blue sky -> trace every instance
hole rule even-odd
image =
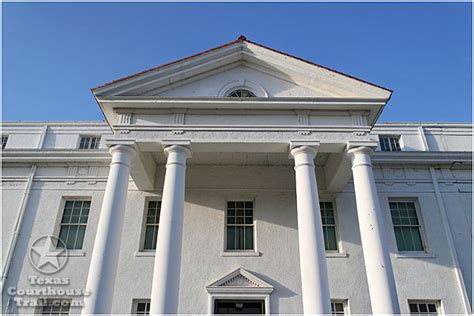
[[[49,121],[104,120],[90,90],[95,86],[235,40],[241,33],[251,40],[380,85],[394,90],[393,96],[379,121],[471,121],[471,3],[445,3],[424,4],[404,3],[337,3],[332,4],[316,3],[243,3],[211,4],[183,3],[179,4],[159,3],[3,3],[3,121]]]

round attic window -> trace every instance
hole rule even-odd
[[[256,97],[256,95],[252,92],[251,91],[246,89],[239,88],[234,90],[227,94],[227,97],[237,97],[241,98],[252,97]]]

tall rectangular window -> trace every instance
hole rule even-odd
[[[253,201],[229,201],[227,204],[226,233],[226,250],[254,250],[254,234],[253,211]]]
[[[161,201],[149,201],[148,203],[146,216],[144,237],[143,250],[155,250],[156,246],[159,224],[161,205]]]
[[[70,307],[71,301],[70,299],[40,299],[38,303],[41,307],[41,314],[44,315],[69,315],[70,311]]]
[[[58,243],[57,247],[61,247],[65,246],[66,249],[74,250],[75,249],[82,249],[88,218],[91,202],[87,200],[66,200],[63,214],[60,225],[59,239],[65,244]]]
[[[417,214],[415,202],[409,201],[393,201],[389,203],[393,225],[397,244],[398,251],[424,251],[424,247],[421,234],[421,226]]]
[[[80,140],[79,149],[97,149],[99,146],[100,140],[100,136],[82,136]]]
[[[440,314],[439,310],[440,302],[438,301],[408,301],[409,305],[410,314],[417,315],[436,315]]]
[[[381,151],[401,151],[400,143],[399,141],[400,137],[398,136],[394,136],[380,135],[379,138]]]
[[[343,300],[331,300],[331,314],[334,315],[342,315],[346,314],[346,307],[347,301]]]
[[[134,299],[133,302],[133,306],[132,310],[133,314],[140,315],[149,315],[150,313],[150,299]]]
[[[324,236],[325,250],[330,251],[337,251],[338,249],[337,243],[336,228],[336,224],[334,210],[332,202],[320,202],[321,217],[322,221],[323,232]]]
[[[4,135],[2,135],[2,149],[5,149],[8,141],[8,136]]]

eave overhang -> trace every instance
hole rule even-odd
[[[111,126],[118,123],[118,115],[121,113],[130,113],[141,110],[161,110],[165,109],[196,110],[207,110],[211,109],[220,110],[303,110],[326,111],[348,111],[355,112],[360,111],[368,114],[367,116],[369,125],[373,126],[388,101],[388,98],[329,98],[325,97],[317,98],[287,98],[279,97],[257,98],[222,98],[216,97],[188,98],[139,96],[105,96],[103,97],[97,97],[97,101],[108,122]]]

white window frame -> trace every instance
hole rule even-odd
[[[41,297],[37,299],[37,305],[35,309],[34,314],[45,315],[41,312],[43,312],[43,309],[44,305],[40,305],[40,300],[47,301],[56,301],[56,300],[64,302],[64,301],[68,301],[69,302],[69,306],[68,315],[71,315],[72,313],[72,307],[73,307],[77,306],[77,302],[75,305],[74,302],[71,297]]]
[[[260,256],[257,245],[257,222],[255,214],[256,214],[256,197],[238,197],[232,198],[232,197],[225,200],[225,206],[224,204],[225,209],[224,216],[224,226],[223,249],[221,253],[221,257],[231,257]],[[227,250],[227,217],[228,207],[227,209],[228,202],[253,202],[253,246],[254,244],[253,250]]]
[[[389,139],[389,146],[390,150],[383,152],[398,152],[403,151],[404,148],[402,140],[402,135],[390,134],[379,134],[378,136],[379,150],[382,151],[381,140],[380,138],[396,138],[398,141],[398,145],[399,143],[400,150],[393,150],[391,143]]]
[[[325,199],[321,198],[319,202],[322,203],[331,203],[332,205],[334,215],[335,225],[336,240],[337,248],[336,250],[326,250],[325,248],[325,251],[327,255],[336,254],[342,254],[343,252],[342,241],[340,237],[339,226],[338,216],[337,207],[336,203],[334,199]],[[321,215],[320,213],[321,221],[322,219]]]
[[[135,298],[133,299],[132,300],[132,306],[131,315],[145,315],[143,314],[137,314],[137,311],[138,303],[147,303],[151,304],[151,299],[149,298]]]
[[[387,206],[388,212],[394,244],[394,249],[399,257],[408,257],[427,256],[425,255],[431,256],[431,250],[426,233],[425,224],[423,218],[419,201],[417,197],[401,197],[388,197],[387,202]],[[424,249],[423,251],[398,251],[398,247],[395,234],[394,226],[391,214],[390,202],[409,202],[414,203],[417,217],[420,227],[419,226],[420,231],[421,239]]]
[[[344,315],[346,315],[350,314],[349,310],[349,306],[348,299],[331,299],[330,304],[331,302],[331,315],[333,314],[332,311],[332,304],[335,303],[342,303],[343,305]]]
[[[77,144],[76,148],[80,150],[96,150],[100,149],[100,144],[102,140],[102,139],[101,135],[79,135],[78,143]],[[96,148],[90,148],[90,141],[88,147],[89,148],[80,148],[80,145],[83,138],[96,138],[98,139],[97,146]]]
[[[85,256],[86,242],[87,240],[89,220],[90,220],[94,205],[92,196],[83,195],[79,196],[72,196],[66,195],[62,196],[60,200],[53,230],[52,235],[59,238],[59,235],[61,227],[61,223],[64,211],[66,201],[77,200],[88,200],[91,202],[89,212],[88,223],[86,223],[86,230],[84,236],[83,245],[82,249],[68,249],[67,253],[67,257],[78,257]],[[62,256],[66,255],[66,251],[58,255]]]
[[[160,198],[152,197],[146,197],[145,202],[142,221],[142,227],[140,235],[140,238],[139,253],[156,253],[156,248],[155,250],[151,249],[144,249],[145,237],[146,231],[146,227],[147,223],[146,223],[148,211],[148,206],[150,202],[160,202],[161,204],[162,200]],[[160,207],[160,220],[161,218],[161,205]],[[159,223],[158,225],[158,230],[159,228]]]
[[[411,304],[435,304],[437,309],[437,315],[442,315],[444,314],[443,309],[442,300],[440,299],[409,299],[407,300],[408,310],[408,315],[412,315],[411,314],[409,306]]]
[[[8,144],[9,139],[9,135],[2,135],[2,149],[6,149],[6,148]],[[3,139],[6,138],[5,145],[4,147],[3,145]]]

